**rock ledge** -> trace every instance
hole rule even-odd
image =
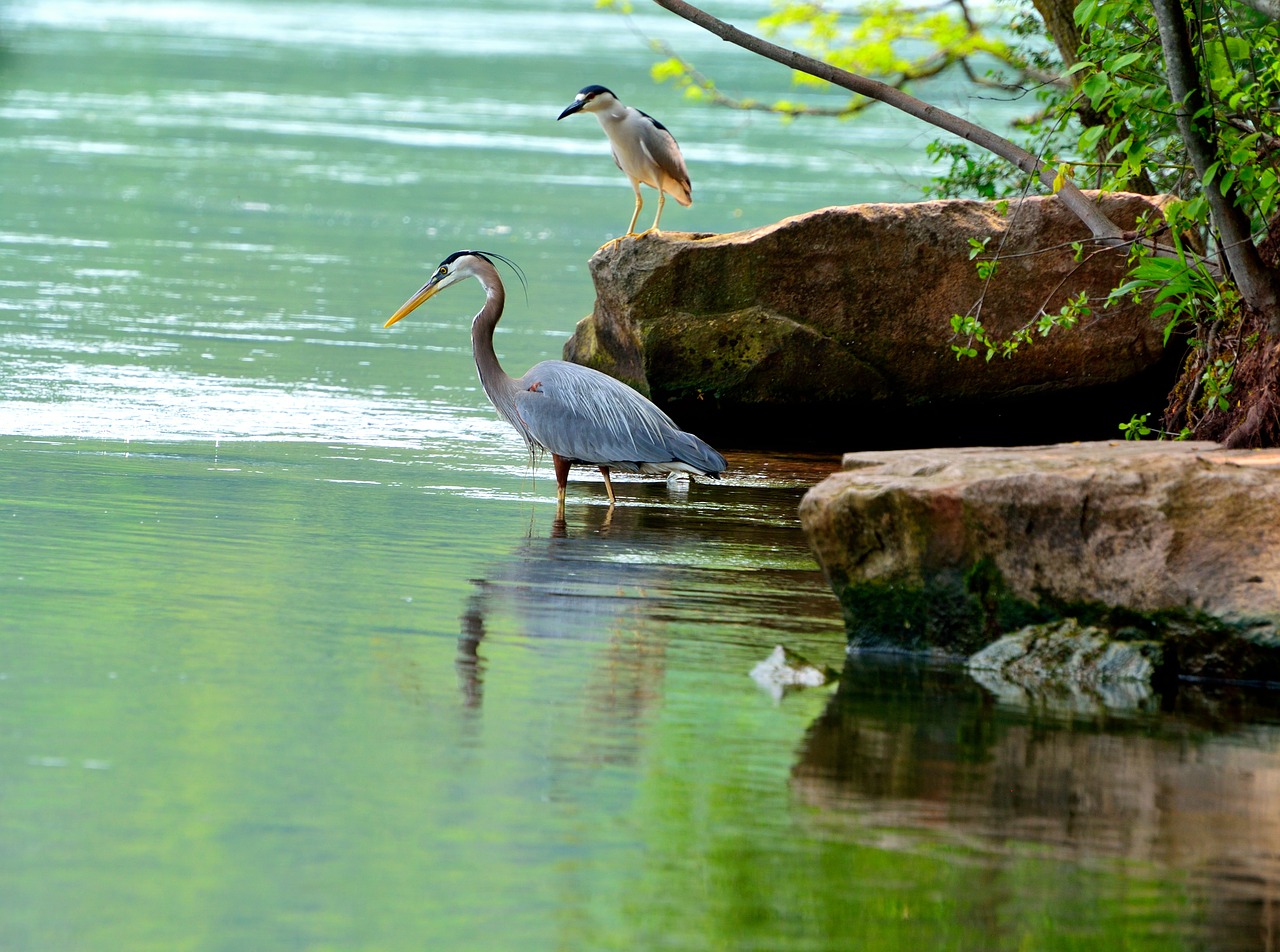
[[[853,647],[942,652],[967,656],[1023,626],[1069,617],[1119,633],[1121,640],[1158,642],[1163,673],[1177,676],[1280,681],[1280,451],[1226,450],[1213,443],[1136,443],[1110,442],[995,449],[978,448],[848,453],[843,469],[806,493],[799,512],[811,545],[842,606]]]

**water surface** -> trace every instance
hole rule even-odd
[[[19,949],[712,949],[1256,949],[1276,946],[1278,718],[1264,695],[1203,689],[1111,710],[1089,701],[1009,703],[953,667],[845,655],[840,614],[798,531],[797,500],[837,459],[727,451],[731,471],[717,484],[618,479],[620,504],[610,511],[598,474],[576,473],[564,521],[555,520],[554,481],[489,408],[474,379],[465,325],[481,299],[475,286],[443,295],[389,331],[381,323],[449,251],[479,245],[515,258],[531,276],[528,297],[514,290],[496,346],[512,372],[554,355],[593,299],[585,260],[628,222],[632,199],[595,121],[553,121],[580,86],[603,81],[671,126],[690,160],[696,205],[665,211],[667,228],[728,232],[830,204],[917,198],[927,133],[883,111],[851,124],[789,123],[701,107],[649,82],[645,35],[666,37],[741,95],[792,96],[788,77],[643,5],[626,21],[575,0],[442,4],[33,1],[0,7],[0,814],[0,947]],[[840,685],[774,699],[747,674],[779,642],[841,672]],[[930,98],[971,115],[1006,118],[1020,110],[939,83]],[[716,8],[747,23],[760,8],[743,0]]]

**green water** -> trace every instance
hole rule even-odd
[[[598,475],[575,472],[564,522],[555,520],[554,481],[489,408],[474,379],[465,325],[481,299],[475,286],[446,293],[389,331],[381,325],[439,259],[460,247],[492,248],[529,273],[528,300],[516,289],[496,345],[511,372],[557,354],[593,296],[585,259],[627,225],[633,200],[593,119],[553,120],[579,87],[598,81],[663,119],[682,142],[694,180],[695,206],[666,209],[666,228],[727,232],[830,204],[917,198],[926,133],[884,112],[853,124],[790,123],[707,109],[650,84],[644,34],[667,37],[742,95],[789,96],[788,77],[641,5],[630,22],[581,2],[445,4],[38,1],[0,5],[0,896],[0,949],[1248,949],[1276,947],[1280,864],[1280,719],[1265,698],[1238,691],[1190,691],[1121,711],[1001,701],[956,668],[845,656],[839,613],[804,544],[794,514],[800,494],[838,461],[734,451],[724,481],[689,485],[618,478],[620,505],[610,513]],[[779,642],[843,671],[840,686],[772,699],[747,674]],[[938,85],[933,100],[983,118],[1018,111]],[[747,23],[761,8],[742,1],[719,7]]]

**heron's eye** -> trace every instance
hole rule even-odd
[[[448,273],[448,269],[446,265],[441,265],[438,270],[437,273],[438,276],[444,276]]]

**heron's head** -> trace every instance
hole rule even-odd
[[[602,86],[592,85],[584,88],[577,93],[574,100],[562,112],[556,121],[579,112],[595,112],[608,109],[618,101],[612,91]]]
[[[383,327],[389,327],[402,319],[440,291],[469,277],[479,277],[488,291],[490,282],[495,282],[500,289],[501,283],[497,276],[493,258],[502,261],[510,266],[524,283],[524,275],[517,265],[501,255],[491,252],[483,252],[472,250],[463,250],[452,253],[438,265],[428,282],[404,303],[385,323]]]

